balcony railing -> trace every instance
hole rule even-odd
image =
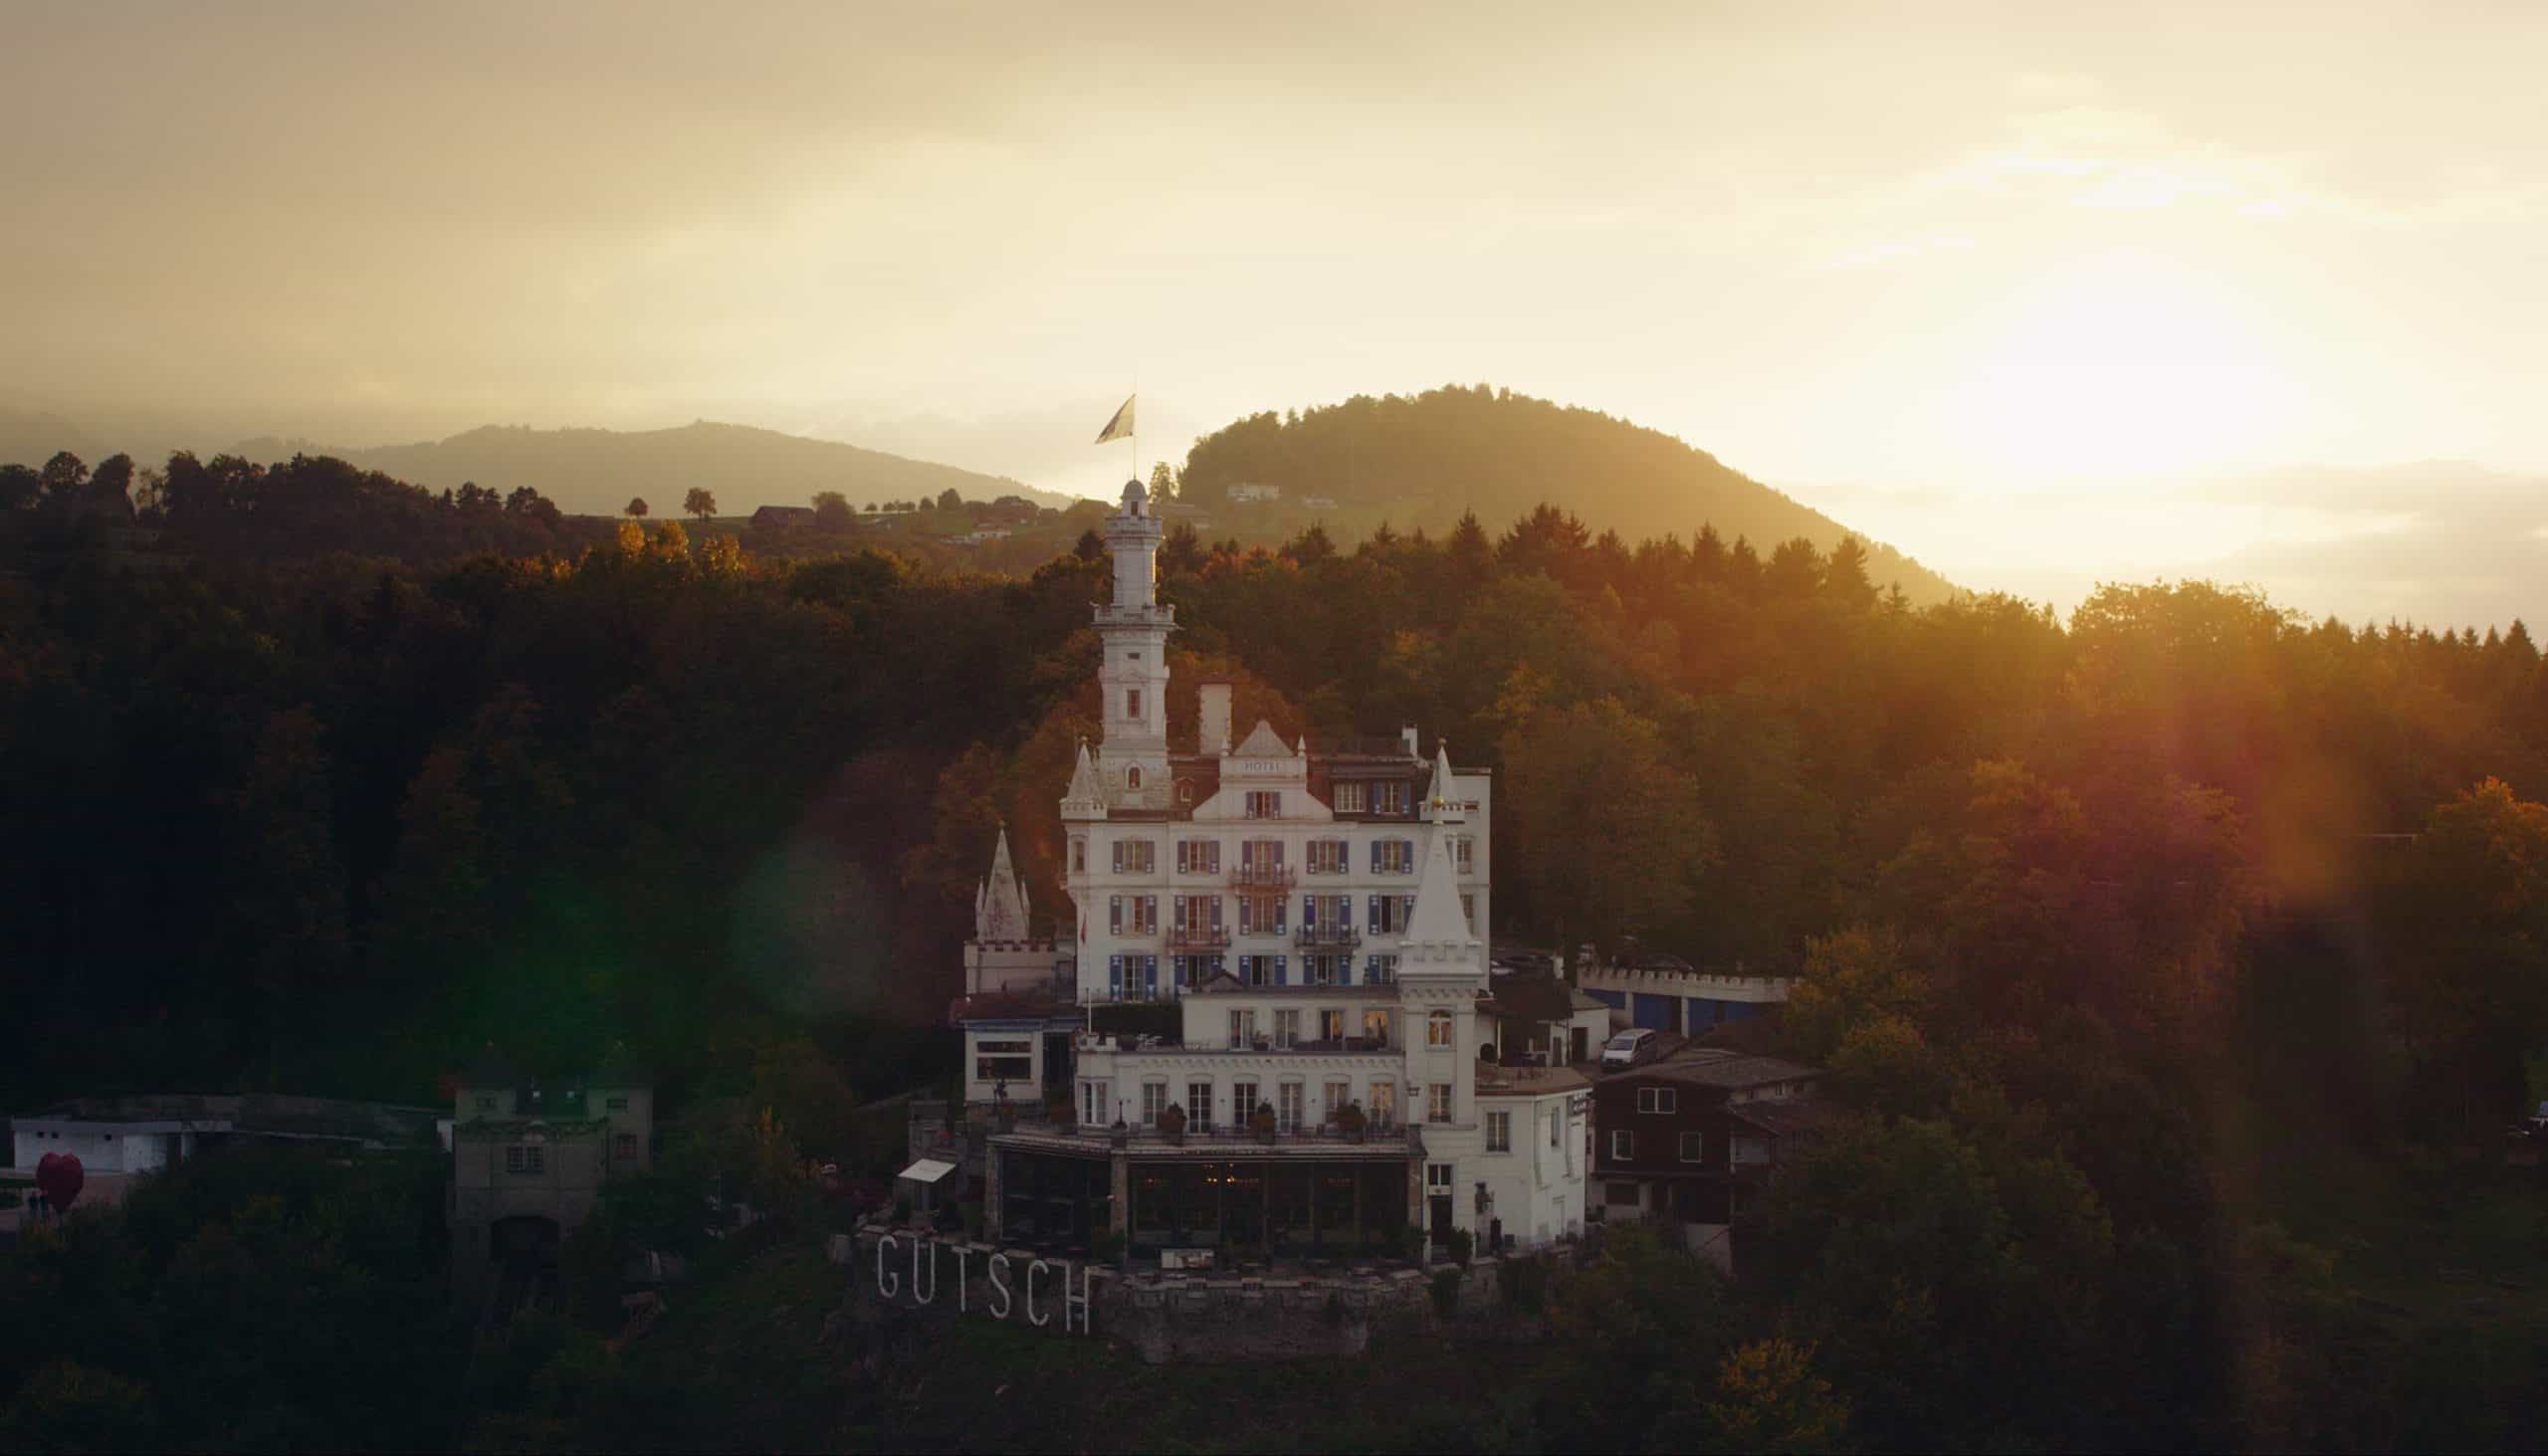
[[[1305,949],[1352,949],[1360,946],[1362,939],[1360,932],[1349,926],[1306,926],[1299,927],[1295,936],[1296,945]]]
[[[1231,880],[1234,886],[1251,889],[1287,890],[1296,883],[1295,873],[1288,865],[1253,863],[1242,861],[1232,871]]]
[[[1231,935],[1226,929],[1206,926],[1194,927],[1171,925],[1168,933],[1168,944],[1171,950],[1206,950],[1227,948],[1231,942]]]
[[[1271,1141],[1275,1146],[1306,1143],[1392,1146],[1406,1145],[1413,1141],[1414,1125],[1369,1119],[1362,1138],[1350,1139],[1333,1123],[1305,1123],[1277,1131]],[[1183,1144],[1235,1149],[1269,1141],[1245,1127],[1190,1123],[1180,1139]],[[1021,1122],[1013,1132],[1074,1141],[1109,1142],[1114,1137],[1112,1126],[1068,1123],[1029,1125]],[[1128,1144],[1154,1148],[1169,1144],[1168,1135],[1150,1126],[1128,1126],[1124,1131]]]

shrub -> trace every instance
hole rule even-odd
[[[1456,1312],[1462,1275],[1457,1269],[1446,1268],[1436,1272],[1431,1279],[1429,1292],[1434,1311],[1439,1318],[1448,1319]]]
[[[898,1196],[894,1201],[892,1209],[893,1220],[897,1225],[908,1223],[912,1214],[912,1204],[909,1196]]]
[[[1461,1268],[1466,1268],[1472,1261],[1475,1243],[1474,1236],[1469,1230],[1454,1228],[1448,1236],[1447,1245],[1451,1257]]]
[[[1099,1232],[1092,1236],[1090,1252],[1093,1261],[1103,1263],[1115,1261],[1122,1256],[1125,1246],[1125,1237],[1120,1233],[1110,1229]]]
[[[1542,1257],[1533,1256],[1503,1259],[1497,1267],[1499,1294],[1505,1309],[1524,1314],[1537,1314],[1545,1310],[1549,1276],[1548,1265]]]

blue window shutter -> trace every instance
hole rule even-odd
[[[1124,871],[1125,847],[1123,842],[1118,841],[1111,844],[1112,866],[1113,872],[1120,874]]]
[[[1351,896],[1337,897],[1336,907],[1339,917],[1337,930],[1349,932],[1353,929]]]
[[[1408,873],[1413,873],[1417,870],[1413,841],[1401,839],[1399,855],[1403,870]]]
[[[1217,932],[1221,930],[1223,925],[1222,899],[1215,895],[1209,898],[1209,926],[1212,931]]]
[[[1110,995],[1116,999],[1121,999],[1123,976],[1123,955],[1110,955],[1109,963],[1110,977]]]
[[[1381,840],[1376,839],[1370,842],[1370,868],[1373,873],[1380,873],[1381,866]]]
[[[1109,897],[1110,921],[1110,934],[1121,935],[1123,922],[1123,899],[1120,895]]]
[[[1316,896],[1304,895],[1303,900],[1303,914],[1300,923],[1305,930],[1314,930],[1316,926]]]
[[[1275,975],[1274,984],[1279,985],[1288,985],[1288,955],[1278,954],[1274,956]]]
[[[1158,984],[1157,970],[1158,966],[1158,958],[1154,955],[1147,955],[1143,957],[1144,978],[1146,990],[1152,995],[1156,995]]]
[[[1367,925],[1376,933],[1381,930],[1381,920],[1380,908],[1380,898],[1377,893],[1369,896]]]

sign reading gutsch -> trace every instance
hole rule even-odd
[[[971,1244],[888,1233],[878,1236],[874,1253],[874,1289],[885,1301],[907,1300],[914,1307],[934,1304],[945,1292],[940,1288],[943,1263],[951,1257],[955,1267],[954,1296],[958,1313],[980,1313],[1003,1322],[1015,1315],[1034,1328],[1051,1328],[1058,1317],[1061,1333],[1091,1333],[1093,1269],[1089,1264],[1035,1257],[1020,1261],[1003,1252],[989,1251]],[[972,1304],[971,1274],[978,1264],[984,1281],[982,1303]]]

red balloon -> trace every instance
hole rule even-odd
[[[76,1200],[85,1184],[85,1175],[82,1163],[74,1153],[46,1153],[39,1161],[36,1173],[37,1186],[57,1214],[67,1211]]]

